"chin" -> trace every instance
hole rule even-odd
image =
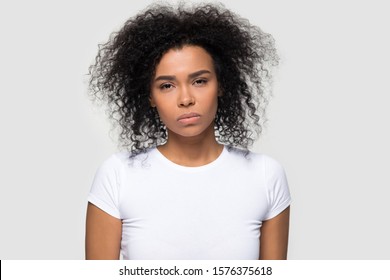
[[[187,128],[183,128],[172,130],[168,130],[168,138],[170,134],[171,135],[174,135],[182,137],[195,137],[208,134],[207,131],[209,129],[205,128],[204,129],[193,127],[185,127]]]
[[[171,134],[172,135],[180,137],[201,137],[199,136],[208,137],[215,137],[215,132],[213,119],[212,121],[211,119],[209,124],[207,124],[203,123],[185,126],[179,126],[173,125],[170,129],[168,125],[167,127],[168,131],[168,138]]]

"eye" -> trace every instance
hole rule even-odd
[[[207,79],[201,78],[203,79],[198,79],[194,81],[194,85],[197,86],[201,86],[206,84],[207,83]]]
[[[162,90],[168,90],[174,87],[173,86],[173,85],[169,83],[165,83],[161,85],[158,87]]]

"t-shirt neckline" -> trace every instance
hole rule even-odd
[[[214,160],[211,162],[204,165],[194,167],[190,167],[177,164],[170,160],[161,153],[156,147],[151,151],[156,157],[161,162],[170,167],[180,170],[190,172],[195,172],[207,170],[213,168],[223,162],[225,157],[226,157],[228,152],[226,147],[224,144],[222,151],[218,157]]]

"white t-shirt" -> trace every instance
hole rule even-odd
[[[238,149],[224,147],[223,152],[215,161],[201,167],[186,167],[175,164],[162,155],[156,147],[130,160],[128,152],[117,153],[108,158],[100,167],[95,176],[88,200],[93,204],[114,217],[122,220],[123,225],[122,229],[121,252],[123,259],[259,259],[259,240],[262,221],[273,218],[289,206],[291,199],[284,170],[278,162],[263,154],[250,153],[246,155]]]

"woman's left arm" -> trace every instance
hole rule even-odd
[[[261,228],[260,245],[260,251],[259,260],[286,260],[287,258],[288,239],[289,231],[289,226],[290,206],[289,206],[274,218],[264,221]]]

